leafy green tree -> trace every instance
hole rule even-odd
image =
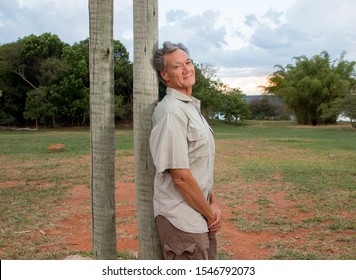
[[[9,126],[10,124],[14,123],[15,119],[15,118],[2,110],[0,110],[0,123],[1,125],[5,125]]]
[[[26,100],[27,92],[30,88],[26,82],[16,73],[17,68],[20,63],[21,58],[22,46],[21,42],[12,43],[6,44],[0,46],[0,87],[2,91],[2,96],[0,96],[0,102],[3,112],[7,115],[12,117],[16,120],[23,120],[23,113],[25,109],[25,104]]]
[[[7,113],[13,116],[20,121],[27,114],[23,115],[24,111],[30,108],[25,109],[27,96],[33,96],[27,94],[30,90],[35,89],[45,88],[47,101],[51,103],[49,94],[56,92],[52,86],[58,82],[61,77],[58,73],[63,73],[62,69],[64,66],[60,59],[62,50],[65,45],[57,36],[49,33],[45,33],[39,36],[30,35],[13,43],[7,44],[0,46],[0,72],[1,80],[0,85],[4,93],[5,109]],[[31,100],[28,104],[32,104]]]
[[[230,122],[233,121],[242,120],[246,119],[250,117],[250,111],[247,102],[243,99],[244,95],[241,90],[234,88],[227,88],[222,94],[223,104],[220,113],[223,114],[225,119]]]
[[[218,89],[219,81],[215,80],[216,69],[212,65],[208,64],[195,64],[196,79],[195,77],[196,82],[193,89],[193,95],[201,101],[201,110],[203,115],[208,119],[213,119],[215,114],[215,109],[220,106],[220,94]]]
[[[332,61],[328,53],[326,51],[309,59],[305,56],[295,58],[295,65],[289,64],[285,67],[278,65],[274,66],[277,70],[269,77],[269,86],[262,87],[265,93],[276,95],[295,112],[298,124],[311,124],[315,125],[319,123],[335,123],[337,116],[335,115],[326,119],[321,116],[323,108],[329,107],[329,104],[337,98],[342,97],[349,91],[350,83],[354,70],[355,62],[349,62],[344,60],[344,52],[338,60]]]
[[[327,118],[334,115],[340,115],[349,118],[351,124],[353,128],[356,128],[356,82],[355,78],[352,82],[352,85],[348,94],[341,98],[338,98],[331,102],[329,107],[323,109],[323,117]]]
[[[15,119],[19,123],[23,123],[27,94],[30,90],[42,87],[46,88],[46,99],[55,109],[53,117],[53,125],[57,123],[63,125],[85,125],[89,123],[89,38],[72,45],[63,43],[57,36],[50,33],[45,33],[39,36],[33,35],[27,36],[13,43],[0,45],[0,87],[3,92],[0,100],[4,114]],[[132,64],[129,60],[129,54],[120,41],[114,39],[114,86],[115,96],[122,96],[121,113],[116,116],[120,120],[132,120],[132,94],[133,90],[132,83]]]
[[[115,115],[117,119],[122,120],[132,120],[133,118],[133,64],[129,60],[129,54],[126,49],[124,45],[118,40],[114,40],[114,74],[115,82],[114,86],[115,92],[116,100],[122,99],[120,109],[121,112]]]
[[[72,124],[75,124],[76,121],[78,126],[79,126],[87,124],[89,120],[89,89],[85,88],[84,88],[80,91],[82,97],[75,100],[71,103],[70,109],[70,113],[72,117]]]
[[[250,102],[249,104],[249,108],[251,112],[251,115],[252,119],[271,119],[271,118],[275,119],[279,114],[280,110],[280,106],[270,101],[270,100],[267,96],[263,96],[261,99],[257,99]]]
[[[9,126],[11,124],[15,122],[15,118],[13,116],[1,109],[0,112],[0,123],[1,125],[5,125]],[[1,99],[3,96],[2,90],[0,90],[0,104],[2,104],[4,103],[1,103]]]
[[[201,111],[205,118],[211,123],[213,123],[215,118],[216,113],[219,111],[222,105],[221,91],[218,87],[222,84],[216,77],[216,69],[212,65],[208,64],[195,64],[196,82],[193,89],[193,95],[201,101]]]
[[[24,37],[21,41],[22,47],[20,64],[15,68],[18,75],[24,80],[33,88],[37,88],[42,85],[41,80],[41,71],[43,71],[43,64],[46,60],[50,58],[54,58],[58,59],[57,62],[61,57],[62,51],[65,44],[60,40],[58,36],[50,33],[43,33],[41,36],[31,35]]]
[[[89,120],[89,63],[88,59],[89,51],[89,41],[87,39],[77,43],[72,46],[65,46],[63,50],[62,61],[69,65],[70,69],[57,85],[57,93],[56,103],[59,109],[57,113],[57,117],[61,122],[63,124],[74,125],[72,124],[83,125],[88,124]]]
[[[122,117],[124,114],[125,113],[123,101],[123,96],[119,95],[114,97],[114,109],[115,117]]]
[[[49,57],[42,62],[39,71],[39,76],[38,80],[42,86],[48,86],[52,85],[57,84],[65,77],[69,70],[70,66],[69,64],[57,58],[53,57]]]
[[[240,89],[230,88],[219,80],[216,76],[217,69],[209,64],[200,64],[195,66],[196,78],[196,82],[194,86],[193,95],[201,101],[201,109],[202,113],[212,124],[217,115],[222,115],[226,120],[230,121],[240,119],[247,119],[250,113],[247,104],[243,98],[244,96]]]
[[[38,129],[38,121],[39,119],[41,123],[46,124],[46,119],[51,118],[52,118],[55,110],[54,106],[48,101],[46,91],[47,93],[48,89],[43,87],[39,87],[41,88],[34,89],[29,91],[27,96],[26,103],[26,110],[24,113],[24,118],[27,119],[32,119],[36,121],[36,129]]]

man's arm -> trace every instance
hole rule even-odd
[[[200,213],[206,218],[209,227],[210,229],[210,225],[215,223],[217,219],[217,215],[215,206],[209,203],[203,194],[196,180],[189,169],[170,169],[169,171],[176,186],[187,203],[193,208]],[[212,199],[215,200],[215,197]],[[213,228],[216,229],[216,226]]]

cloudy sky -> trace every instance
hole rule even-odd
[[[285,65],[293,62],[292,57],[304,55],[311,57],[325,50],[336,60],[346,50],[346,60],[356,60],[356,0],[251,0],[247,1],[233,0],[181,0],[177,1],[159,0],[159,35],[160,45],[163,41],[182,42],[188,47],[195,62],[211,64],[218,70],[217,75],[222,81],[232,87],[239,87],[246,95],[259,94],[258,86],[265,84],[267,76],[272,73],[276,64]],[[88,0],[0,0],[0,44],[12,42],[31,34],[39,35],[46,32],[58,35],[62,41],[72,44],[88,37]],[[114,0],[114,38],[120,40],[127,48],[132,59],[133,39],[132,0]]]

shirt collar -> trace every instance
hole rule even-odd
[[[192,102],[192,97],[186,95],[172,88],[168,87],[167,87],[166,91],[167,95],[170,95],[182,101],[188,102]]]
[[[175,98],[184,102],[191,102],[198,110],[200,113],[200,107],[201,103],[200,100],[192,96],[188,96],[172,88],[168,87],[167,86],[166,93],[166,94],[174,97]]]

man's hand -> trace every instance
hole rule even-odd
[[[212,233],[216,233],[221,228],[222,224],[222,213],[216,201],[216,199],[214,193],[212,193],[210,202],[210,206],[214,212],[215,214],[215,219],[212,223],[208,224],[209,231]]]

